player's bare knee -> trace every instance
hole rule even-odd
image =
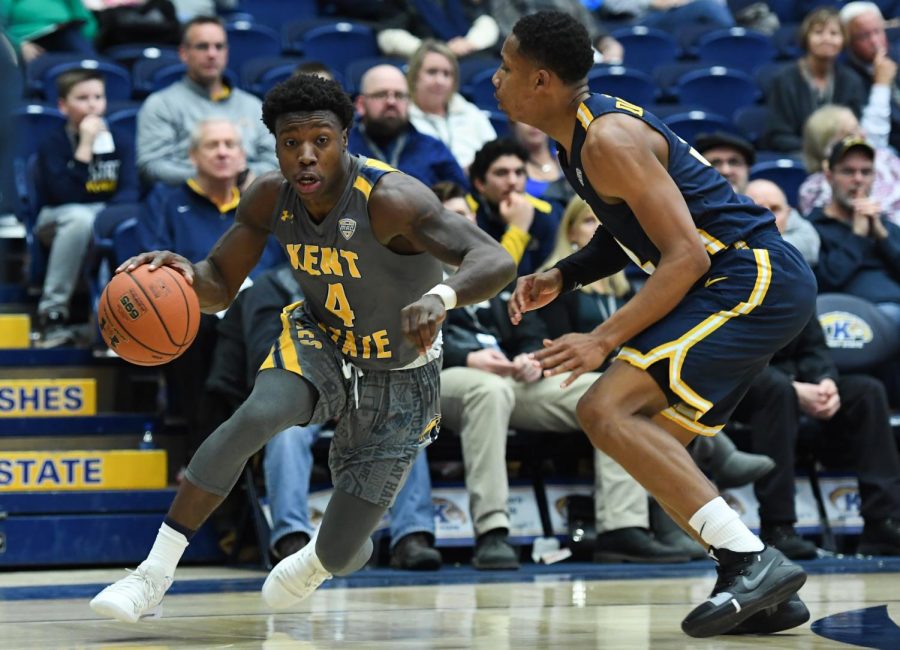
[[[576,408],[576,414],[579,424],[588,436],[594,446],[601,450],[606,450],[612,439],[620,429],[618,425],[622,414],[609,400],[587,393],[579,401]]]

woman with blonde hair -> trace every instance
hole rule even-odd
[[[871,197],[880,203],[884,212],[892,222],[900,224],[900,159],[891,148],[868,136],[851,110],[847,107],[830,104],[817,109],[808,119],[803,129],[803,158],[809,175],[799,189],[797,206],[801,214],[809,214],[815,207],[823,207],[831,201],[832,191],[824,173],[824,166],[830,143],[849,135],[866,136],[876,149],[875,166],[875,177]]]
[[[476,154],[484,144],[497,138],[497,134],[484,112],[459,94],[459,66],[456,56],[445,43],[426,38],[409,60],[407,77],[410,91],[409,119],[413,126],[422,133],[439,139],[450,149],[460,166],[467,170]]]

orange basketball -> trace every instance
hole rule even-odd
[[[193,289],[177,270],[164,265],[151,272],[148,265],[142,265],[130,272],[117,273],[103,290],[98,308],[98,322],[104,341],[117,355],[134,364],[146,366],[162,365],[178,357],[190,346],[197,334],[200,316],[199,301]]]

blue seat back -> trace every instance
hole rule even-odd
[[[73,69],[87,69],[99,71],[104,76],[106,96],[108,101],[124,101],[130,99],[132,95],[132,85],[130,72],[124,67],[114,62],[95,59],[82,59],[59,63],[45,70],[43,76],[44,95],[49,103],[56,103],[57,99],[56,78],[63,73]]]
[[[623,63],[626,67],[640,70],[650,74],[661,63],[674,61],[680,56],[680,48],[675,38],[665,31],[651,28],[641,25],[637,25],[617,30],[611,35],[622,44],[624,51],[624,59]]]
[[[767,35],[740,27],[733,27],[728,29],[718,30],[704,34],[699,39],[697,45],[697,51],[699,59],[713,65],[737,69],[750,73],[760,65],[774,60],[778,52],[773,40]]]
[[[698,134],[719,131],[724,131],[738,135],[743,136],[739,129],[728,119],[720,115],[703,111],[691,111],[684,113],[678,113],[662,119],[665,124],[689,144],[693,145]]]
[[[258,57],[273,57],[281,54],[281,39],[279,33],[274,29],[265,25],[251,23],[244,21],[237,21],[226,26],[226,32],[228,40],[229,53],[229,62],[233,67],[238,68],[243,64],[251,59]]]
[[[708,111],[731,117],[740,108],[754,104],[760,100],[762,95],[754,80],[746,72],[717,66],[688,72],[678,82],[677,90],[680,101],[701,105]]]
[[[597,92],[621,98],[629,102],[642,106],[653,102],[657,94],[657,88],[651,77],[647,74],[639,70],[630,69],[623,66],[596,66],[588,73],[588,83],[592,92]]]
[[[793,158],[779,158],[779,159],[757,162],[750,170],[750,180],[765,179],[773,182],[780,187],[787,197],[789,205],[796,206],[800,186],[808,175],[803,163]]]
[[[335,70],[342,71],[354,60],[369,57],[376,57],[380,55],[374,32],[370,27],[356,23],[342,21],[313,27],[303,33],[298,45],[305,58],[321,61]]]

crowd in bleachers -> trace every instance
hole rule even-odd
[[[261,97],[276,84],[296,74],[320,74],[336,79],[354,99],[358,119],[349,133],[349,151],[383,161],[432,187],[449,210],[471,220],[502,244],[525,274],[548,266],[589,241],[598,221],[567,185],[548,136],[524,124],[511,124],[497,109],[492,80],[501,44],[518,17],[546,7],[570,11],[589,29],[597,61],[588,78],[591,90],[619,97],[656,114],[728,179],[734,190],[773,210],[778,228],[815,270],[821,291],[847,293],[873,303],[891,328],[900,328],[900,101],[897,69],[900,3],[787,0],[765,3],[713,0],[443,0],[360,2],[333,0],[134,0],[0,0],[4,63],[15,81],[6,88],[0,214],[13,213],[26,229],[30,260],[22,278],[41,295],[35,306],[37,348],[96,344],[77,316],[73,300],[95,300],[105,273],[140,250],[169,249],[198,262],[233,221],[241,195],[259,176],[278,169],[273,138],[261,122]],[[694,456],[721,487],[755,482],[764,539],[793,557],[815,557],[816,547],[794,531],[793,491],[796,444],[808,422],[820,423],[813,434],[820,459],[858,472],[865,525],[862,552],[900,554],[900,462],[888,412],[900,407],[900,352],[860,374],[839,374],[815,319],[799,339],[779,353],[735,414],[752,431],[738,451],[725,434],[695,443]],[[597,375],[586,375],[563,392],[528,356],[548,337],[595,328],[641,287],[637,267],[565,296],[512,329],[505,314],[506,293],[476,308],[452,310],[445,326],[442,404],[445,428],[459,437],[476,543],[473,562],[477,568],[517,568],[518,552],[510,543],[506,443],[509,430],[576,431],[575,402]],[[296,300],[299,292],[275,239],[251,277],[256,281],[223,316],[204,316],[197,342],[186,355],[164,369],[172,387],[168,409],[188,422],[191,450],[248,394],[255,371],[280,329],[279,306]],[[704,555],[698,544],[664,524],[652,525],[647,494],[620,466],[599,451],[594,455],[597,556],[602,561],[686,561]],[[303,547],[314,533],[306,505],[318,427],[291,427],[269,442],[264,469],[275,521],[271,552],[278,559]],[[404,569],[437,569],[428,465],[423,451],[391,513],[392,566]],[[217,404],[211,415],[184,395]]]

